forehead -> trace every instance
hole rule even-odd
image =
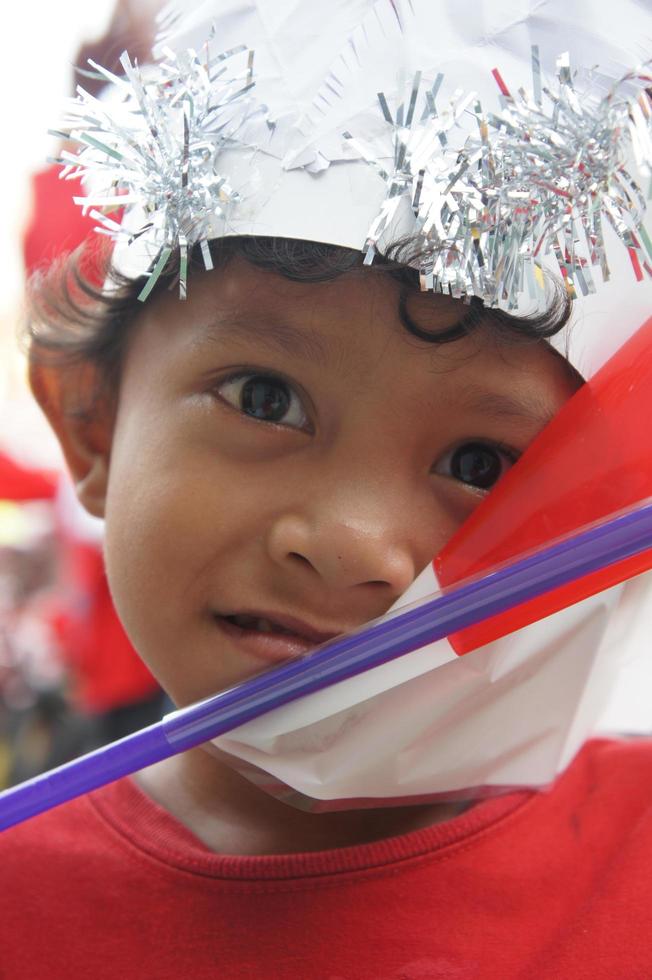
[[[188,301],[178,301],[173,294],[161,294],[148,306],[167,321],[192,319],[206,324],[234,319],[240,313],[249,318],[254,311],[257,315],[265,314],[272,325],[300,319],[307,333],[313,328],[334,332],[352,322],[369,332],[376,323],[387,324],[394,318],[402,287],[388,273],[362,267],[323,281],[300,281],[267,269],[260,268],[235,255],[212,273],[199,271],[193,275]],[[446,330],[468,314],[469,307],[459,301],[431,293],[421,293],[412,287],[409,301],[417,316],[427,322],[429,330]]]
[[[401,371],[448,375],[471,386],[499,378],[501,388],[531,386],[533,393],[549,384],[563,388],[565,396],[578,385],[568,364],[543,341],[507,339],[487,322],[482,322],[469,334],[452,342],[436,343],[436,336],[470,320],[470,307],[457,300],[404,287],[386,273],[361,268],[326,282],[296,282],[236,257],[213,272],[196,274],[191,281],[188,300],[182,301],[169,294],[158,295],[143,311],[141,328],[162,359],[174,358],[180,349],[207,350],[228,343],[232,349],[279,353],[289,362],[304,361],[328,370],[350,373],[358,369],[368,378],[373,367],[390,360]],[[406,327],[406,316],[421,330],[433,334],[434,342],[415,337]]]

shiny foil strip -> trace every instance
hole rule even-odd
[[[555,88],[545,85],[537,47],[532,49],[532,90],[513,91],[495,68],[498,109],[490,112],[475,93],[458,90],[443,100],[441,73],[429,84],[417,71],[396,108],[383,92],[377,101],[389,135],[368,141],[363,133],[338,130],[350,156],[340,166],[368,164],[386,184],[386,195],[361,244],[365,263],[397,239],[408,238],[407,260],[418,269],[422,289],[443,292],[457,298],[481,297],[487,305],[514,311],[526,297],[534,313],[548,306],[546,279],[557,273],[571,297],[595,292],[594,270],[610,278],[603,229],[609,224],[627,248],[636,278],[652,275],[652,244],[644,229],[645,195],[630,172],[630,159],[644,177],[652,171],[652,74],[647,66],[606,88],[597,75],[573,73],[567,55],[558,58]],[[253,97],[253,52],[243,44],[213,55],[213,33],[199,53],[165,50],[161,61],[141,69],[124,54],[121,59],[124,76],[119,77],[91,62],[91,67],[111,84],[114,98],[99,101],[79,87],[58,134],[79,143],[79,152],[62,151],[62,178],[83,177],[89,194],[75,199],[113,240],[143,244],[150,269],[139,298],[145,300],[177,254],[179,295],[186,298],[190,251],[199,243],[206,269],[212,268],[208,241],[223,232],[247,185],[247,165],[234,168],[241,179],[221,167],[223,151],[235,147],[255,149],[276,129],[266,107]],[[331,164],[318,142],[307,148],[296,115],[286,128],[287,147],[281,170],[303,169],[313,176]],[[129,213],[125,226],[114,219],[122,207]]]
[[[476,95],[457,92],[438,110],[436,99],[442,76],[428,89],[416,73],[408,96],[392,114],[386,95],[378,94],[380,109],[392,132],[393,166],[384,167],[384,158],[347,130],[343,135],[387,184],[386,197],[370,227],[363,250],[368,263],[383,245],[391,242],[400,208],[408,203],[414,217],[411,263],[418,267],[422,289],[444,292],[458,298],[478,296],[488,305],[514,310],[525,292],[534,311],[546,308],[546,276],[557,267],[570,297],[595,292],[593,270],[599,266],[604,280],[610,278],[604,239],[604,222],[612,226],[629,252],[635,277],[652,276],[652,246],[643,226],[647,200],[626,165],[632,156],[641,174],[649,176],[652,166],[652,104],[648,88],[652,80],[649,68],[627,75],[601,96],[589,73],[578,91],[567,56],[558,58],[556,90],[543,86],[537,47],[532,49],[533,91],[512,93],[497,69],[493,73],[499,90],[500,112],[486,112]]]
[[[151,256],[151,267],[139,299],[147,299],[175,250],[179,255],[179,297],[186,297],[189,248],[200,242],[205,268],[213,267],[207,242],[211,223],[216,217],[226,218],[242,197],[219,167],[222,150],[244,143],[240,134],[253,115],[264,115],[265,109],[253,99],[253,54],[244,44],[213,56],[210,38],[200,56],[192,50],[179,54],[170,51],[154,68],[134,66],[126,53],[120,58],[125,77],[119,77],[91,62],[91,66],[112,86],[114,98],[100,101],[78,86],[76,99],[70,101],[59,135],[80,144],[77,154],[64,149],[60,158],[62,179],[82,177],[87,181],[88,195],[74,199],[99,222],[98,230],[116,240],[134,241],[143,236]],[[142,213],[142,224],[135,229],[121,226],[111,215],[134,204]]]

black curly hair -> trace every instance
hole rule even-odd
[[[138,297],[146,281],[145,275],[135,280],[125,278],[112,268],[108,251],[100,263],[99,276],[109,283],[108,289],[94,285],[98,277],[97,252],[94,259],[94,276],[89,276],[89,251],[82,246],[74,253],[33,274],[28,285],[24,339],[30,361],[63,364],[84,362],[96,368],[101,385],[109,390],[119,385],[122,361],[129,335],[143,307]],[[376,259],[371,266],[363,266],[362,254],[359,250],[311,241],[259,236],[235,236],[213,241],[210,246],[213,263],[217,272],[235,258],[240,258],[257,267],[294,281],[305,283],[325,282],[364,268],[365,274],[386,275],[399,283],[399,317],[408,332],[421,340],[439,344],[450,343],[470,333],[482,324],[511,342],[545,340],[560,331],[568,321],[571,313],[571,302],[562,286],[552,285],[551,303],[545,313],[529,317],[518,317],[484,305],[480,299],[471,298],[466,313],[451,329],[434,332],[424,329],[409,315],[408,304],[409,295],[419,291],[419,276],[413,265],[414,254],[408,241],[399,242]],[[178,255],[173,254],[150,296],[154,297],[175,287],[178,276]],[[200,249],[196,245],[189,258],[189,272],[205,268]]]

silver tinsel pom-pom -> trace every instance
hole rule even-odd
[[[537,309],[546,307],[545,274],[557,268],[571,297],[596,291],[593,272],[597,266],[605,280],[609,278],[603,225],[610,224],[628,250],[636,277],[652,276],[652,245],[644,229],[645,197],[629,169],[631,161],[648,179],[652,168],[652,72],[646,67],[607,87],[596,73],[572,74],[567,55],[558,59],[555,90],[543,85],[537,48],[532,48],[533,90],[512,93],[496,69],[499,109],[489,112],[474,92],[456,92],[442,105],[442,74],[428,86],[417,72],[404,102],[393,109],[383,93],[378,98],[387,133],[369,145],[355,133],[337,131],[352,152],[338,166],[370,164],[386,185],[386,197],[361,246],[367,263],[398,234],[410,240],[409,260],[418,268],[422,288],[444,292],[458,298],[481,297],[487,305],[515,310],[525,294]],[[123,54],[121,78],[93,64],[118,97],[98,101],[79,87],[58,135],[80,143],[79,153],[62,152],[62,178],[84,177],[89,196],[74,198],[115,241],[141,241],[151,266],[140,299],[147,298],[175,249],[179,252],[180,297],[186,296],[189,249],[199,243],[206,267],[212,267],[208,241],[226,227],[247,186],[248,163],[238,164],[238,188],[222,164],[223,151],[236,147],[259,151],[275,130],[266,108],[253,97],[253,52],[243,44],[214,55],[214,31],[200,51],[165,52],[161,61],[141,69]],[[305,150],[301,126],[286,122],[286,138]],[[129,213],[125,226],[114,219],[122,207]],[[309,161],[321,150],[318,141],[305,156]]]
[[[125,75],[119,78],[98,65],[91,64],[119,95],[119,100],[100,101],[78,87],[78,97],[70,102],[59,136],[79,142],[81,148],[77,154],[65,150],[58,161],[64,165],[61,178],[85,178],[90,189],[87,196],[74,199],[100,223],[98,229],[117,241],[145,236],[153,264],[140,297],[143,301],[151,292],[175,247],[180,249],[179,285],[181,299],[186,297],[188,247],[200,242],[205,265],[212,267],[206,238],[212,219],[226,216],[241,198],[220,168],[221,151],[239,143],[241,130],[253,115],[266,112],[251,96],[253,85],[253,52],[242,45],[212,56],[208,41],[200,56],[191,50],[179,55],[168,50],[154,70],[133,65],[126,53],[120,59]],[[136,206],[142,210],[142,225],[129,231],[111,217],[119,209]]]
[[[425,90],[417,73],[406,103],[399,105],[393,117],[385,95],[379,94],[380,109],[392,131],[394,157],[392,170],[385,169],[372,151],[348,132],[344,135],[387,183],[386,198],[368,233],[364,261],[371,262],[380,242],[389,235],[402,202],[409,201],[415,220],[414,250],[423,287],[459,297],[481,296],[487,305],[515,309],[524,290],[537,307],[545,306],[544,258],[553,259],[571,297],[596,291],[592,269],[599,265],[604,280],[609,278],[602,223],[610,224],[628,249],[636,278],[652,274],[652,245],[643,226],[646,198],[626,166],[632,157],[643,175],[649,175],[652,164],[652,104],[647,87],[652,81],[649,70],[629,74],[601,96],[589,73],[581,92],[577,90],[566,55],[558,58],[556,91],[542,86],[537,48],[532,49],[534,91],[511,94],[497,70],[493,72],[500,91],[501,111],[487,114],[475,95],[456,93],[445,107],[438,108],[436,100],[443,76],[438,76],[433,86]]]

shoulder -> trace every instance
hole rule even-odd
[[[652,737],[642,736],[622,737],[615,738],[596,738],[586,743],[574,764],[578,775],[582,777],[588,789],[606,794],[626,792],[630,797],[639,799],[642,805],[649,804],[652,798]]]
[[[30,819],[0,833],[0,879],[4,884],[13,870],[25,872],[26,868],[36,864],[50,868],[62,858],[68,863],[72,859],[76,860],[96,842],[97,834],[93,811],[86,797],[81,797]]]
[[[542,811],[548,819],[554,815],[555,821],[560,827],[567,823],[573,827],[578,836],[578,841],[605,854],[612,850],[615,854],[621,851],[625,840],[635,842],[640,851],[649,851],[652,859],[652,737],[630,737],[593,739],[585,744],[576,757],[547,793],[542,794],[549,799]]]
[[[551,949],[546,976],[565,977],[577,976],[642,978],[652,976],[652,957],[648,940],[652,902],[652,738],[596,739],[587,743],[553,790],[551,797],[561,794],[563,804],[556,812],[560,840],[565,826],[569,845],[564,849],[568,871],[563,889],[573,900]]]
[[[26,891],[35,884],[31,872],[37,872],[40,887],[44,894],[49,891],[54,895],[61,884],[82,886],[87,878],[92,878],[100,866],[113,869],[124,862],[126,853],[125,843],[94,803],[96,791],[58,806],[0,833],[0,893],[10,885],[15,894]]]

